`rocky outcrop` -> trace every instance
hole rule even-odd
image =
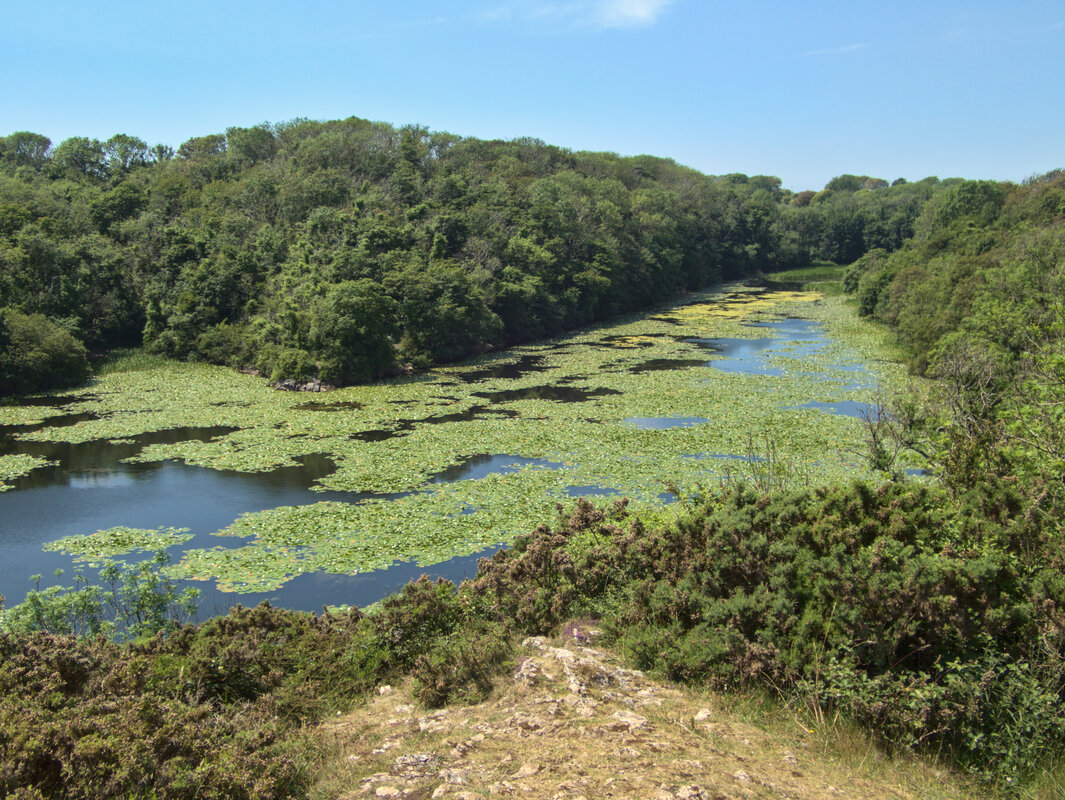
[[[293,379],[284,379],[273,384],[272,388],[281,391],[308,392],[323,392],[336,390],[335,386],[316,379],[301,383]]]
[[[549,800],[607,798],[652,798],[656,800],[739,800],[749,798],[791,798],[795,800],[850,798],[916,798],[924,796],[919,785],[909,790],[896,779],[878,783],[822,754],[824,741],[800,725],[791,725],[788,737],[744,722],[707,694],[668,686],[622,666],[612,654],[591,645],[595,632],[583,627],[578,635],[558,640],[528,638],[510,678],[487,703],[428,711],[413,704],[408,687],[383,687],[367,706],[325,725],[322,733],[340,755],[330,774],[342,773],[341,788],[330,793],[346,800],[389,798],[468,800],[488,798],[545,798]]]

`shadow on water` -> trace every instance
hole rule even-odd
[[[499,403],[529,400],[543,400],[566,403],[582,402],[599,397],[622,394],[620,391],[604,387],[593,389],[554,385],[542,385],[518,389],[487,392],[474,392],[475,396],[483,398],[493,403]]]
[[[622,349],[643,348],[654,347],[655,341],[647,341],[648,339],[652,340],[666,336],[668,334],[660,333],[646,333],[648,334],[630,335],[623,334],[606,336],[599,339],[596,343],[598,346],[602,346]]]
[[[509,409],[493,409],[485,405],[476,405],[465,411],[414,419],[397,419],[393,427],[388,429],[376,429],[352,434],[349,438],[360,441],[371,442],[378,442],[404,436],[418,426],[470,421],[494,418],[513,418],[518,416],[517,412]]]
[[[57,397],[45,395],[37,397],[6,399],[0,402],[0,406],[40,407],[63,408],[72,404],[97,399],[95,394],[88,393],[86,394]]]
[[[646,361],[628,368],[628,371],[633,374],[640,374],[646,372],[679,370],[704,366],[706,365],[706,361],[702,359],[671,359],[659,358]]]
[[[515,362],[501,364],[494,366],[451,373],[455,377],[466,383],[474,383],[486,380],[501,379],[520,379],[530,374],[546,371],[551,368],[543,363],[543,356],[537,355],[526,355],[521,357]]]
[[[312,401],[299,404],[293,407],[298,410],[324,412],[336,412],[346,410],[355,410],[363,408],[365,404],[355,401],[327,402],[314,402]]]

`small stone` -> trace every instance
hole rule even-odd
[[[747,783],[752,782],[750,777],[744,770],[739,770],[732,775],[737,781]]]
[[[389,685],[383,685],[378,688],[378,694],[382,696],[388,695],[393,692],[393,688]]]
[[[799,759],[789,752],[785,752],[783,756],[783,761],[793,764],[799,764]]]
[[[510,777],[515,779],[529,777],[537,774],[540,770],[540,765],[533,763],[525,763]]]
[[[690,785],[678,789],[676,796],[677,800],[707,800],[707,795],[702,788],[696,785]]]
[[[412,705],[397,705],[394,710],[396,714],[397,713],[402,714],[409,713],[415,709]]]
[[[391,786],[378,786],[375,791],[375,796],[381,798],[393,798],[401,796],[401,792],[398,788]]]
[[[451,792],[451,786],[445,783],[440,785],[432,792],[431,797],[434,800],[438,800]]]
[[[541,719],[525,712],[519,712],[510,720],[521,729],[526,731],[533,732],[542,730],[546,723]]]
[[[400,770],[425,769],[435,761],[435,755],[428,753],[416,753],[398,757],[394,763],[394,768]]]
[[[649,724],[647,719],[631,712],[625,711],[618,711],[611,716],[620,723],[613,724],[609,726],[612,730],[622,730],[627,729],[631,731],[639,730],[648,727]]]
[[[464,771],[452,769],[447,769],[439,772],[438,776],[444,780],[446,784],[459,785],[464,785],[469,782],[467,776]]]
[[[711,718],[711,712],[709,708],[703,708],[694,715],[694,721],[696,724],[705,722]]]

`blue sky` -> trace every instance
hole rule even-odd
[[[791,189],[819,188],[842,172],[917,179],[928,175],[1015,179],[1065,166],[1065,4],[1062,0],[1002,2],[912,2],[709,0],[478,0],[446,3],[417,0],[158,1],[21,3],[6,7],[0,32],[0,134],[32,129],[58,142],[74,134],[102,138],[120,131],[175,146],[191,136],[224,131],[229,125],[355,116],[485,138],[535,137],[564,147],[669,157],[708,173],[775,174]]]

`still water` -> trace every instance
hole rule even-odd
[[[318,482],[337,468],[327,456],[321,454],[298,457],[296,465],[259,473],[214,470],[173,461],[125,463],[148,445],[193,440],[208,441],[236,430],[232,428],[182,428],[146,434],[119,441],[98,440],[79,444],[27,441],[18,436],[42,428],[76,424],[92,415],[70,414],[50,418],[42,425],[0,426],[0,455],[17,452],[54,461],[11,483],[11,488],[0,495],[0,590],[8,607],[22,601],[32,585],[28,576],[40,573],[42,586],[56,583],[54,570],[66,570],[60,583],[71,583],[71,557],[41,550],[44,543],[63,537],[119,526],[154,529],[162,527],[187,528],[194,538],[170,550],[175,563],[186,548],[243,547],[244,538],[210,536],[244,513],[329,500],[354,503],[373,497],[386,499],[402,496],[315,490]],[[207,582],[183,582],[202,590],[202,615],[218,613],[235,604],[253,605],[263,600],[289,608],[319,611],[326,605],[343,604],[364,606],[383,598],[422,574],[458,581],[476,574],[477,560],[494,552],[498,547],[424,568],[408,562],[361,575],[305,574],[291,579],[278,591],[259,594],[223,593]],[[821,325],[807,320],[788,319],[754,326],[765,329],[766,336],[752,339],[685,339],[714,354],[708,361],[658,359],[639,364],[632,372],[701,367],[757,375],[778,375],[781,369],[766,360],[771,354],[803,355],[827,344]],[[611,388],[584,389],[555,385],[475,393],[485,403],[460,414],[397,422],[391,431],[369,431],[358,436],[372,442],[405,434],[415,424],[439,424],[515,413],[492,405],[530,398],[570,404],[619,393]],[[555,468],[563,466],[548,460],[485,452],[430,478],[433,483],[475,479],[528,466]],[[499,377],[518,378],[543,369],[539,358],[533,355],[513,364],[462,375],[465,383]],[[703,417],[631,417],[626,423],[642,429],[664,429],[706,424]],[[856,416],[869,410],[863,404],[843,401],[805,404],[829,413]],[[569,486],[570,495],[609,498],[617,491],[600,485]],[[358,404],[309,401],[300,408],[325,413],[342,413]],[[706,458],[738,458],[728,454],[705,454]],[[31,402],[65,408],[44,398]],[[84,398],[66,398],[67,404]]]

